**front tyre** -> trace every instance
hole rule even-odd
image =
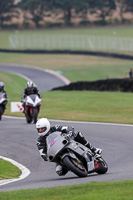
[[[99,163],[99,168],[96,172],[96,173],[101,174],[105,174],[108,170],[108,166],[106,162],[104,161],[106,160],[101,159],[97,162]]]
[[[85,167],[83,166],[82,162],[80,162],[76,159],[66,156],[63,158],[63,162],[67,168],[75,174],[80,177],[86,177],[87,175],[87,171]]]
[[[33,108],[33,122],[36,123],[37,121],[37,119],[38,113],[36,108]]]
[[[28,115],[25,111],[26,122],[29,124],[32,122],[32,118],[28,116]]]
[[[2,119],[2,115],[4,112],[4,110],[2,106],[0,106],[0,121]]]

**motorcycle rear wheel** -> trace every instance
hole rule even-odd
[[[77,160],[73,158],[71,158],[67,156],[65,158],[64,156],[63,162],[67,168],[75,174],[80,177],[86,177],[87,175],[87,171],[85,167],[84,167],[82,163],[77,162]]]

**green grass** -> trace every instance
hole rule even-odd
[[[51,200],[49,199],[56,200],[95,200],[99,199],[106,200],[132,200],[133,198],[133,181],[131,180],[129,181],[109,182],[98,183],[94,182],[86,184],[80,185],[68,186],[62,187],[48,188],[32,189],[15,191],[5,192],[0,192],[1,200],[28,200]]]
[[[23,38],[27,35],[33,37],[36,35],[40,35],[44,37],[46,35],[68,35],[76,35],[101,36],[110,36],[123,37],[127,37],[132,38],[133,34],[133,28],[131,27],[121,28],[123,27],[115,27],[117,28],[111,27],[103,27],[101,28],[80,28],[62,29],[55,29],[37,30],[25,30],[5,31],[1,31],[0,34],[0,48],[11,48],[9,40],[11,35],[16,36],[16,37],[20,35],[23,36],[18,40],[21,41],[17,44],[21,46],[16,47],[19,48],[23,48],[23,45],[27,45],[27,40],[24,40],[22,45],[20,45]],[[41,48],[41,46],[39,46],[35,48],[43,49],[45,45],[45,42]],[[70,45],[69,49],[73,49],[74,48]],[[34,48],[34,46],[30,47],[27,48]],[[50,43],[53,41],[51,40],[48,42]],[[51,48],[54,48],[52,44]],[[133,53],[131,52],[127,52],[131,54]],[[47,48],[47,44],[46,47],[44,48]],[[32,44],[34,43],[32,42],[31,42]],[[63,45],[62,48],[64,48]],[[24,48],[26,48],[25,46]],[[57,46],[56,48],[58,48]],[[55,41],[56,43],[56,40]],[[82,46],[81,47],[82,49]]]
[[[80,81],[90,81],[103,79],[112,78],[126,78],[130,75],[128,75],[129,70],[133,67],[133,64],[131,60],[126,60],[110,58],[92,56],[74,55],[55,55],[35,54],[33,57],[33,54],[25,54],[5,53],[0,53],[0,63],[5,64],[15,64],[22,65],[37,66],[44,69],[50,69],[56,71],[61,71],[63,75],[73,82]]]
[[[103,92],[83,91],[56,91],[52,92],[48,92],[45,94],[43,94],[44,104],[42,107],[41,111],[39,116],[43,116],[45,111],[45,116],[46,116],[51,119],[77,120],[78,121],[90,121],[120,123],[126,123],[133,124],[132,112],[133,108],[132,100],[133,98],[133,94],[131,93],[108,92]]]
[[[19,176],[21,173],[20,169],[19,169],[15,166],[9,162],[2,159],[0,159],[0,179],[10,179],[14,178],[19,177]]]
[[[52,119],[72,120],[79,121],[94,121],[103,122],[122,123],[133,124],[132,112],[133,108],[132,100],[133,98],[133,93],[107,92],[83,91],[50,91],[42,93],[43,100],[39,115],[39,117],[44,117],[44,114],[47,118]],[[5,88],[7,92],[9,99],[6,110],[4,114],[12,116],[24,117],[24,114],[20,112],[16,113],[11,113],[10,103],[14,101],[20,101],[23,90],[26,85],[26,80],[16,75],[4,72],[0,72],[0,80],[5,82]]]
[[[35,30],[27,31],[29,30],[21,31],[23,30],[13,31],[0,31],[0,48],[9,48],[9,36],[12,34],[18,34],[29,35],[33,34],[44,35],[60,35],[64,34],[79,35],[91,35],[106,36],[110,36],[127,37],[132,37],[133,35],[133,28],[131,27],[127,28],[129,27],[124,28],[120,27],[116,28],[112,27],[103,27],[101,28],[80,28],[62,29],[53,29],[39,30]]]
[[[21,97],[23,90],[26,86],[27,81],[26,80],[22,78],[17,75],[6,72],[0,72],[0,81],[4,82],[5,84],[5,88],[9,99],[9,103],[11,101],[20,101],[21,99]]]

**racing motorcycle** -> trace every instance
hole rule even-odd
[[[1,92],[0,93],[0,121],[2,118],[2,116],[5,110],[5,105],[7,102],[8,101],[6,97],[5,99],[5,94]]]
[[[37,96],[39,95],[33,94],[29,95],[25,98],[25,111],[24,111],[27,123],[31,123],[31,122],[35,123],[37,122],[37,118],[39,113],[41,104],[41,99]]]
[[[68,138],[66,134],[59,132],[54,132],[48,136],[46,140],[47,142],[47,149],[48,161],[50,162],[54,162],[60,165],[64,168],[80,177],[86,177],[88,174],[96,172],[98,174],[103,174],[107,172],[108,170],[108,166],[104,159],[103,159],[101,155],[97,154],[94,155],[88,148],[81,144],[73,140],[73,139],[69,137]]]

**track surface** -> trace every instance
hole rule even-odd
[[[66,85],[66,80],[64,79],[59,78],[59,76],[57,73],[56,75],[51,73],[48,72],[50,71],[39,69],[41,68],[33,68],[29,66],[24,66],[26,67],[14,65],[1,65],[0,63],[0,71],[2,71],[16,73],[20,74],[32,80],[39,88],[40,92],[43,92],[48,91],[54,88],[61,86]]]
[[[38,136],[34,124],[26,124],[25,119],[11,119],[3,118],[3,121],[0,122],[1,124],[0,139],[1,143],[0,148],[1,155],[13,159],[27,167],[32,173],[26,178],[22,180],[5,185],[0,187],[0,191],[10,190],[14,190],[32,188],[49,187],[87,183],[93,181],[112,181],[132,179],[133,177],[132,167],[133,165],[132,153],[133,149],[132,143],[133,139],[133,126],[127,126],[103,124],[96,124],[76,122],[61,122],[51,121],[51,125],[54,125],[58,123],[66,125],[74,125],[75,129],[83,132],[87,138],[94,145],[103,149],[103,156],[107,162],[109,166],[109,170],[107,174],[102,175],[94,174],[89,175],[87,178],[78,178],[77,176],[70,172],[64,177],[59,177],[55,172],[55,164],[43,161],[40,156],[36,146],[36,140]]]
[[[6,185],[0,186],[0,191],[6,191],[24,189],[32,188],[49,187],[86,183],[94,181],[113,181],[133,179],[133,173],[132,171],[133,161],[132,157],[133,147],[132,143],[133,139],[133,126],[119,125],[111,124],[93,123],[77,122],[73,122],[57,121],[51,120],[51,125],[59,124],[66,125],[74,125],[75,129],[83,132],[86,137],[95,147],[99,147],[103,149],[103,157],[107,162],[109,166],[109,170],[107,174],[101,175],[96,174],[92,174],[85,178],[78,178],[77,176],[70,172],[64,177],[59,177],[55,172],[55,164],[43,161],[40,156],[36,146],[36,140],[38,137],[37,132],[36,134],[35,124],[27,124],[24,118],[17,119],[3,117],[3,119],[0,123],[0,155],[13,159],[18,162],[26,166],[32,173],[26,178],[22,180],[16,182],[10,183]]]

